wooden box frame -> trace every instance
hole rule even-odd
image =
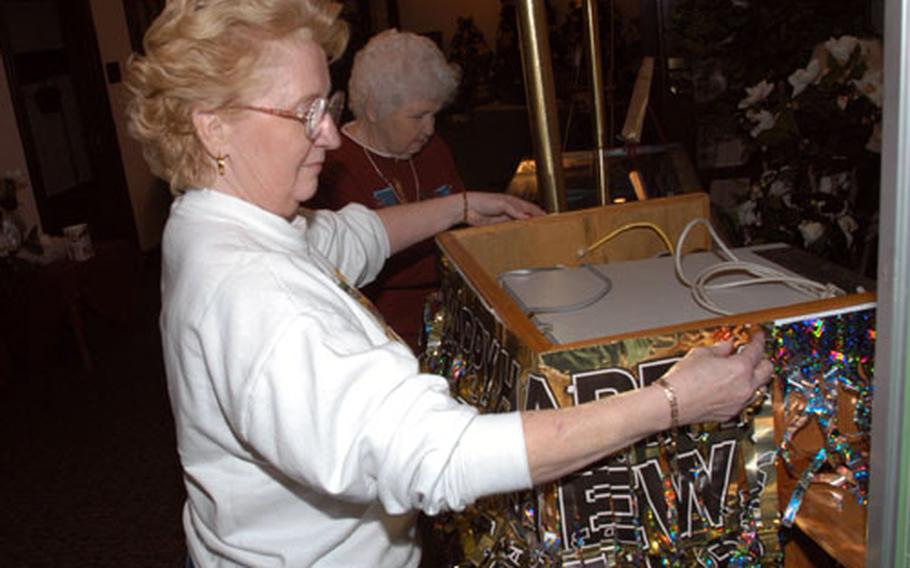
[[[649,222],[661,227],[674,242],[692,218],[711,218],[708,196],[700,192],[684,195],[609,206],[484,227],[461,229],[440,235],[437,239],[443,258],[443,304],[450,317],[442,334],[450,353],[459,353],[466,373],[460,383],[452,385],[454,393],[484,411],[527,409],[532,384],[544,377],[550,382],[563,380],[567,372],[558,363],[581,353],[585,357],[625,352],[657,338],[673,338],[677,349],[686,345],[682,338],[698,336],[701,341],[721,331],[731,332],[751,325],[810,317],[822,317],[874,309],[875,293],[863,292],[777,308],[719,317],[570,343],[554,344],[535,327],[508,293],[497,282],[498,275],[508,270],[575,264],[577,253],[613,230],[633,222]],[[857,506],[838,510],[823,506],[824,500],[814,488],[806,501],[806,513],[798,518],[797,525],[811,528],[819,522],[842,529],[837,538],[813,535],[836,558],[854,558],[863,545],[865,516],[858,521]],[[612,262],[650,258],[666,249],[660,239],[646,231],[631,231],[621,234],[586,257],[585,262]],[[683,252],[714,248],[706,231],[693,231]],[[782,475],[778,506],[784,507],[796,482],[778,467]],[[776,413],[772,413],[770,400],[763,418],[769,425],[775,420],[778,443],[782,417],[778,396]],[[571,397],[562,393],[550,395],[557,407],[573,403]],[[810,431],[799,436],[810,443],[817,434]],[[777,525],[762,528],[768,533],[777,531]],[[570,566],[574,562],[563,557],[563,565]]]

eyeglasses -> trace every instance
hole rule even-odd
[[[306,136],[312,140],[317,139],[319,128],[327,114],[336,125],[339,121],[345,100],[343,91],[338,91],[327,97],[320,97],[316,99],[304,110],[292,111],[281,109],[255,106],[251,105],[239,105],[232,108],[257,112],[294,120],[304,125]]]

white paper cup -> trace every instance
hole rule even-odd
[[[66,244],[67,255],[69,259],[78,262],[87,260],[93,256],[93,248],[88,225],[83,223],[69,226],[63,228],[63,233]]]

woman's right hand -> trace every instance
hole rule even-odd
[[[736,416],[751,402],[755,400],[757,390],[765,388],[771,377],[772,365],[764,356],[764,332],[758,331],[753,336],[750,342],[742,347],[737,353],[733,353],[733,343],[729,340],[711,346],[694,348],[663,376],[677,393],[680,425],[704,422],[725,422]]]

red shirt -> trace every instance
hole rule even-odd
[[[374,153],[367,155],[368,151],[346,135],[341,134],[341,148],[327,152],[320,178],[317,195],[306,206],[316,208],[339,209],[352,201],[376,209],[400,203],[401,193],[407,202],[414,202],[419,188],[419,199],[423,200],[466,191],[448,146],[438,135],[434,135],[424,148],[412,157],[410,161],[384,157]],[[376,306],[387,322],[416,352],[423,323],[423,307],[427,294],[436,290],[439,284],[435,244],[431,238],[420,242],[392,256],[376,280],[362,290]],[[397,192],[390,184],[397,185]]]

